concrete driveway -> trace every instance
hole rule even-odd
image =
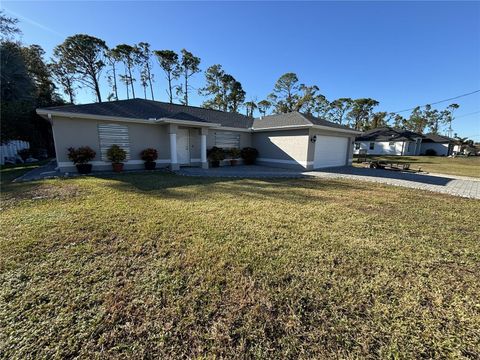
[[[346,167],[304,172],[303,175],[325,178],[336,178],[374,182],[391,185],[418,189],[430,191],[469,198],[480,199],[480,179],[441,174],[415,173],[411,173],[396,171],[377,169]]]
[[[262,178],[275,177],[279,178],[290,177],[314,177],[330,179],[344,179],[366,181],[404,187],[424,190],[469,198],[480,199],[480,179],[461,177],[451,175],[418,173],[413,173],[376,169],[348,167],[333,168],[311,171],[303,171],[276,168],[256,165],[250,166],[240,166],[205,169],[195,168],[183,168],[175,173],[187,176],[226,177],[253,178]]]

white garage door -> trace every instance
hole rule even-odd
[[[344,137],[326,136],[321,136],[317,135],[315,144],[314,165],[314,169],[321,168],[329,167],[342,166],[346,165],[346,161],[348,145],[348,138]]]

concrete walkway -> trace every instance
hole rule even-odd
[[[42,166],[35,168],[31,170],[19,177],[14,180],[14,182],[29,181],[44,179],[57,177],[62,175],[56,169],[57,165],[55,160],[53,160]]]
[[[189,176],[215,177],[256,178],[315,177],[329,179],[342,179],[366,181],[380,183],[390,185],[424,190],[469,198],[480,199],[480,179],[440,174],[413,173],[376,169],[345,167],[308,171],[291,170],[253,165],[255,166],[242,166],[214,168],[210,169],[190,168],[183,168],[175,173],[182,175]]]

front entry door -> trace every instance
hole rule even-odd
[[[177,156],[178,162],[180,165],[185,164],[189,164],[190,162],[189,130],[180,128],[178,129],[177,130]]]

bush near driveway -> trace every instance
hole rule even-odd
[[[55,180],[7,185],[3,190],[0,235],[0,353],[6,358],[52,358],[57,357],[102,358],[379,358],[478,358],[480,354],[480,252],[478,218],[480,202],[421,191],[356,182],[297,179],[268,180],[204,179],[154,173]]]

